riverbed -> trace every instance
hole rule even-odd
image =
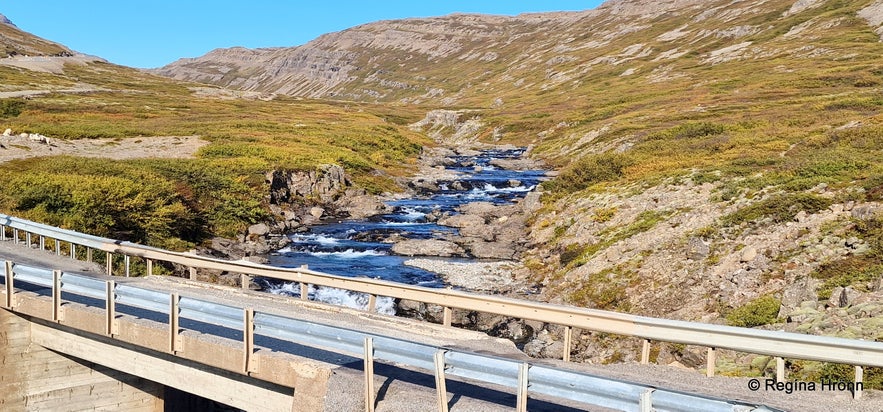
[[[546,175],[544,169],[510,170],[493,165],[502,161],[519,159],[524,155],[524,148],[487,150],[450,156],[445,159],[444,179],[435,181],[429,187],[422,187],[411,196],[385,201],[391,212],[366,219],[329,222],[312,226],[308,232],[290,234],[291,244],[271,254],[268,261],[271,265],[290,268],[306,265],[312,270],[349,277],[365,277],[436,288],[448,286],[440,274],[405,264],[412,257],[398,255],[392,252],[394,242],[409,239],[430,239],[449,240],[459,235],[457,229],[435,223],[439,218],[457,214],[459,207],[471,202],[487,202],[499,205],[514,203],[536,188]],[[311,288],[310,299],[360,308],[367,306],[367,296],[326,288]],[[300,290],[297,284],[266,282],[265,288],[274,293],[299,296]],[[378,299],[377,310],[383,313],[394,313],[395,309],[391,299]],[[461,264],[475,261],[467,257],[445,258],[446,262]]]

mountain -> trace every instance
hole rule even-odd
[[[4,15],[0,14],[0,52],[0,58],[6,57],[23,55],[32,56],[71,56],[75,53],[64,46],[54,42],[43,39],[21,30],[16,26]]]
[[[308,97],[352,100],[426,102],[446,106],[473,104],[478,96],[515,90],[535,93],[591,79],[592,73],[611,71],[618,74],[648,76],[650,81],[690,74],[677,70],[688,64],[697,70],[725,62],[808,56],[813,53],[831,53],[837,50],[822,50],[815,44],[844,23],[859,31],[881,28],[882,15],[880,1],[832,2],[818,0],[774,1],[614,0],[585,12],[528,14],[513,17],[458,14],[440,17],[375,22],[322,36],[302,46],[251,50],[242,48],[219,49],[197,58],[182,59],[154,71],[158,74],[184,80],[196,81],[237,89]],[[863,19],[869,24],[856,24]]]

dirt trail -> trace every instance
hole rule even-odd
[[[27,138],[16,135],[10,137],[0,136],[0,164],[13,160],[43,156],[64,155],[118,159],[151,158],[191,158],[197,150],[209,143],[197,136],[174,136],[140,137],[120,139],[85,139],[71,140],[51,139],[49,144],[31,141]]]

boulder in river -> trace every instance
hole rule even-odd
[[[400,255],[409,256],[433,256],[444,257],[465,256],[466,254],[463,248],[453,242],[435,239],[409,239],[394,244],[392,248],[392,252]]]

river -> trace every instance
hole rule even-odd
[[[437,274],[403,264],[409,257],[395,255],[391,250],[394,240],[411,239],[444,239],[457,234],[457,229],[436,224],[433,217],[457,213],[457,208],[467,203],[480,201],[503,204],[515,202],[534,189],[545,176],[545,170],[507,170],[492,165],[493,159],[517,159],[523,155],[525,149],[507,149],[503,150],[485,150],[476,155],[451,156],[445,169],[458,173],[455,180],[437,182],[438,190],[424,192],[409,198],[386,201],[393,212],[362,220],[348,220],[312,226],[308,232],[288,235],[293,243],[271,254],[269,260],[270,265],[289,268],[307,265],[310,269],[331,274],[354,277],[367,277],[429,287],[445,287],[445,283]],[[329,288],[310,288],[310,299],[359,308],[367,306],[368,296]],[[265,281],[264,287],[271,292],[299,297],[300,291],[298,284]],[[391,298],[377,300],[377,312],[392,314],[396,311]],[[470,260],[463,258],[450,258],[451,261],[462,262]]]

